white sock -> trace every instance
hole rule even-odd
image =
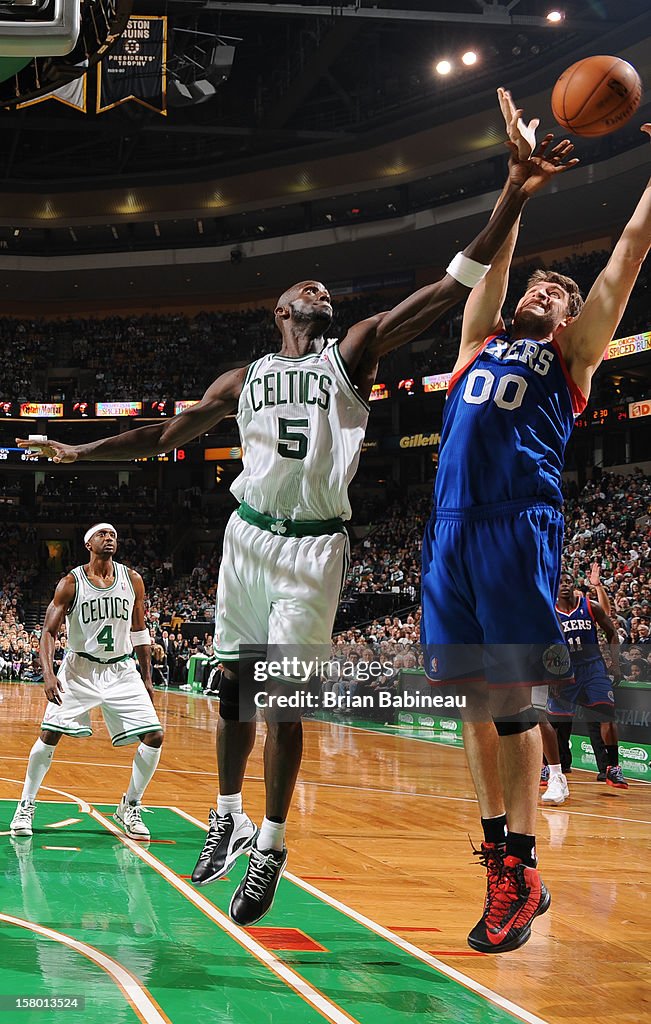
[[[219,794],[217,800],[217,814],[221,816],[228,814],[243,813],[243,809],[242,792],[236,794],[226,795]]]
[[[155,748],[140,742],[133,763],[132,774],[126,796],[127,802],[141,801],[147,786],[153,777],[161,756],[161,747]]]
[[[49,768],[56,748],[55,746],[45,744],[39,737],[35,742],[30,752],[27,770],[21,800],[34,801]]]
[[[550,778],[561,774],[561,764],[553,765],[550,764],[549,767],[550,774]]]
[[[255,845],[258,850],[263,851],[269,850],[282,851],[284,847],[284,841],[286,829],[286,822],[279,823],[270,821],[265,815],[262,822],[257,840]]]

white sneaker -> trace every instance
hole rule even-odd
[[[569,789],[565,775],[561,773],[550,777],[547,788],[541,797],[542,803],[549,803],[557,806],[563,804],[569,796]]]
[[[11,836],[33,836],[33,819],[35,811],[35,802],[28,800],[22,800],[18,804],[10,825]]]
[[[113,817],[123,828],[128,837],[137,840],[148,840],[151,838],[149,830],[142,820],[142,812],[144,809],[140,801],[127,801],[126,793],[117,807]]]

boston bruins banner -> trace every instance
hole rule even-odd
[[[130,17],[123,34],[98,67],[97,113],[111,109],[126,101],[133,100],[162,114],[166,114],[166,80],[165,75],[167,36],[167,17],[137,15]]]

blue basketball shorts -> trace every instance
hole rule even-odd
[[[552,505],[511,502],[462,510],[435,509],[426,528],[422,553],[422,638],[427,676],[435,682],[485,679],[491,685],[503,684],[531,686],[572,679],[569,652],[554,608],[560,577],[563,536],[563,516]]]
[[[613,684],[607,672],[606,665],[601,657],[584,663],[574,662],[575,681],[558,691],[550,690],[547,702],[547,713],[551,716],[572,716],[577,705],[593,710],[598,713],[598,717],[607,720],[613,720],[615,716],[615,700]]]

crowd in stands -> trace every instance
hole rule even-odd
[[[566,533],[565,566],[572,574],[578,586],[589,589],[588,578],[592,564],[597,563],[600,568],[601,579],[611,605],[611,616],[618,630],[620,641],[624,646],[622,654],[625,678],[651,680],[651,480],[638,471],[633,475],[598,474],[577,496],[568,498],[566,505]]]
[[[596,562],[623,648],[624,676],[633,679],[651,679],[651,480],[640,472],[624,476],[595,470],[591,481],[580,491],[572,484],[568,489],[565,508],[566,521],[565,568],[572,573],[576,586],[594,595],[588,578]],[[392,646],[415,667],[422,663],[419,646],[420,545],[430,505],[429,496],[419,495],[392,504],[363,538],[354,545],[342,605],[353,613],[338,622],[335,649],[351,649],[363,662],[369,651],[376,657]],[[161,677],[173,685],[184,683],[189,657],[196,652],[212,658],[212,625],[220,545],[197,557],[193,570],[186,576],[175,574],[170,553],[170,530],[164,527],[139,532],[126,530],[120,537],[119,559],[137,569],[144,577],[147,593],[147,621],[159,651],[155,652]],[[29,679],[36,675],[39,627],[24,628],[25,612],[43,558],[34,526],[0,523],[0,676]],[[391,600],[390,612],[381,602]]]
[[[279,339],[271,308],[263,307],[239,311],[205,312],[191,318],[181,314],[38,321],[0,320],[0,337],[13,358],[0,369],[0,400],[51,400],[53,391],[46,386],[46,367],[68,368],[78,393],[65,395],[70,400],[171,399],[199,398],[218,371],[229,365],[242,364],[278,348]],[[457,311],[430,330],[431,345],[418,354],[406,349],[392,354],[383,363],[383,376],[387,379],[448,371],[454,361],[460,332],[461,312]],[[335,319],[328,333],[330,337],[342,337],[352,324],[397,302],[405,295],[390,292],[335,300]],[[580,254],[549,264],[549,268],[574,277],[586,293],[607,260],[607,251]],[[618,334],[624,336],[648,329],[649,268],[643,267]],[[513,270],[506,307],[510,314],[531,272],[539,263],[518,266]]]
[[[625,678],[651,680],[651,480],[639,472],[625,476],[596,471],[592,480],[580,492],[573,486],[564,506],[566,519],[564,561],[565,569],[573,575],[576,587],[588,593],[596,600],[596,593],[589,580],[593,565],[599,566],[602,583],[610,601],[611,611],[623,647],[622,660]],[[404,579],[419,592],[420,584],[419,543],[428,514],[428,500],[418,497],[405,509],[404,505],[391,507],[386,521],[368,536],[353,556],[347,592],[364,582],[367,588],[376,591],[382,588],[394,567],[404,564]],[[373,643],[379,627],[376,619],[367,625],[343,631],[341,643]],[[384,619],[384,627],[400,630],[391,637],[402,642],[407,635],[416,643],[418,636],[407,615],[406,622]]]
[[[207,660],[203,666],[201,674],[203,683],[207,683],[210,671],[216,664],[213,647],[213,637],[211,632],[203,632],[202,637],[195,633],[190,637],[184,637],[183,633],[161,628],[159,624],[152,628],[153,643],[152,652],[152,678],[154,685],[173,686],[187,688],[188,664],[192,655],[201,655]]]
[[[0,678],[30,678],[38,668],[38,637],[25,628],[25,605],[31,598],[38,567],[35,556],[37,547],[34,527],[15,524],[1,524],[0,529]]]
[[[174,495],[164,489],[160,490],[134,483],[117,486],[101,485],[84,481],[80,484],[77,477],[50,475],[37,487],[34,516],[38,520],[51,520],[53,515],[64,520],[91,520],[96,517],[98,508],[102,509],[103,515],[124,522],[149,521],[163,517],[169,521],[176,514],[180,516],[181,512],[174,500]]]
[[[3,353],[11,353],[11,357],[0,360],[0,405],[5,400],[28,401],[45,399],[45,382],[47,368],[51,363],[54,352],[54,328],[50,323],[43,321],[26,321],[0,318],[0,342]]]

